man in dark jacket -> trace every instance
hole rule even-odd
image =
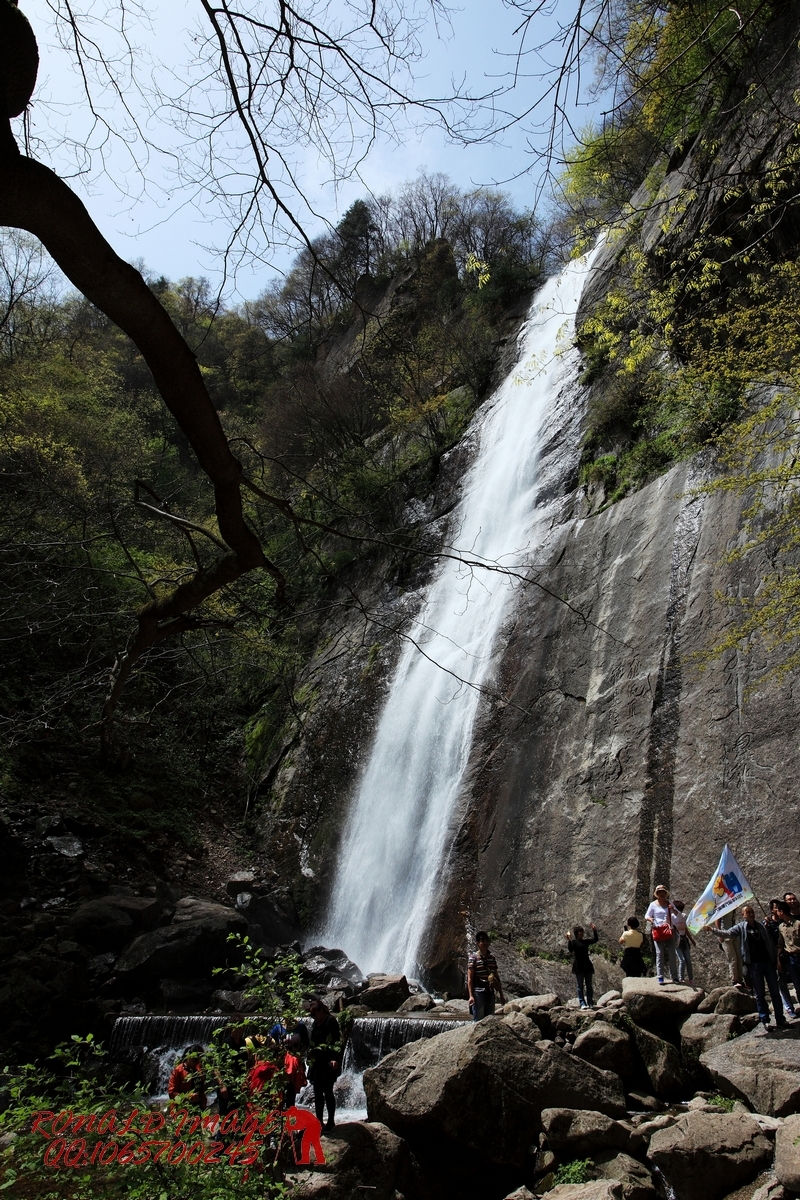
[[[308,1076],[313,1085],[315,1109],[318,1120],[322,1123],[324,1107],[327,1103],[328,1120],[325,1129],[329,1131],[334,1128],[335,1102],[333,1087],[341,1068],[341,1034],[339,1024],[322,1000],[314,999],[309,1006],[309,1013],[313,1019],[310,1037],[309,1067]]]
[[[770,1014],[765,994],[765,983],[768,988],[772,1002],[776,1025],[785,1027],[787,1022],[785,1017],[778,983],[776,967],[778,947],[762,924],[757,923],[754,909],[748,904],[741,909],[743,919],[728,930],[711,928],[711,932],[720,939],[739,938],[743,962],[755,994],[759,1018],[766,1029],[770,1023]]]

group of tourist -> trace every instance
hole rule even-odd
[[[731,915],[707,927],[707,931],[719,939],[727,958],[732,985],[753,992],[760,1021],[767,1028],[771,1022],[768,992],[777,1026],[785,1026],[788,1020],[800,1015],[800,904],[794,892],[785,892],[782,899],[770,900],[769,915],[760,922],[751,903],[741,906],[739,920],[733,923]],[[622,946],[621,966],[626,976],[643,977],[649,973],[642,951],[647,933],[653,942],[658,984],[670,981],[694,986],[692,952],[697,943],[687,926],[684,901],[670,899],[669,889],[659,884],[644,916],[645,933],[634,915],[627,919],[618,943]],[[504,1002],[498,967],[486,931],[477,933],[477,949],[469,956],[467,981],[470,1010],[476,1022],[495,1010],[495,996]],[[566,932],[567,949],[571,956],[580,1008],[593,1008],[593,966],[589,949],[598,941],[597,929],[592,923],[590,937],[579,924]],[[794,999],[789,989],[794,986]]]
[[[315,999],[307,1006],[312,1025],[288,1019],[276,1022],[266,1034],[247,1024],[233,1024],[217,1036],[218,1045],[227,1051],[210,1070],[216,1087],[219,1115],[223,1117],[241,1106],[247,1109],[258,1105],[268,1084],[282,1110],[292,1108],[299,1092],[309,1080],[313,1083],[316,1115],[321,1125],[327,1105],[327,1131],[333,1128],[336,1107],[333,1086],[341,1070],[342,1041],[339,1023],[322,1000]],[[207,1107],[207,1069],[202,1045],[193,1045],[186,1049],[172,1071],[168,1086],[168,1099],[203,1109]]]

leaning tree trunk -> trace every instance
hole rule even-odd
[[[124,653],[117,658],[112,669],[101,722],[102,753],[108,754],[115,710],[136,661],[158,641],[191,628],[197,619],[190,616],[207,598],[248,571],[263,567],[276,579],[278,598],[283,599],[284,581],[280,572],[266,557],[260,543],[244,518],[241,489],[242,467],[231,450],[192,351],[138,271],[121,259],[101,234],[82,202],[62,179],[46,166],[20,155],[7,118],[21,113],[32,91],[38,59],[35,39],[27,21],[9,0],[0,0],[0,101],[5,98],[5,113],[0,113],[0,225],[22,229],[38,237],[68,279],[135,342],[149,367],[161,396],[195,452],[198,462],[213,485],[216,516],[221,537],[228,549],[164,597],[146,604],[137,614],[137,627]],[[29,65],[20,81],[20,63]]]

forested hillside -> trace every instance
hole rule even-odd
[[[429,488],[441,455],[457,441],[491,377],[508,305],[531,292],[547,259],[544,233],[530,214],[517,214],[501,192],[464,192],[444,177],[422,175],[394,198],[353,204],[333,233],[320,238],[298,259],[285,281],[235,310],[218,303],[205,280],[148,277],[148,283],[193,351],[233,449],[251,480],[246,516],[286,583],[277,600],[273,578],[259,573],[217,593],[136,663],[117,705],[108,707],[113,673],[131,639],[136,609],[178,585],[219,541],[210,492],[184,437],[164,408],[140,351],[100,311],[70,289],[31,237],[11,232],[4,237],[0,380],[4,636],[2,642],[3,792],[7,806],[21,814],[67,805],[73,814],[158,855],[161,870],[185,850],[200,850],[197,826],[215,804],[223,805],[231,826],[243,829],[269,738],[297,702],[295,680],[331,607],[335,586],[349,563],[388,545],[400,575],[415,549],[402,516],[409,501]]]

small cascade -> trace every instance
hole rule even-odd
[[[187,1046],[194,1044],[206,1046],[211,1042],[214,1030],[230,1024],[231,1018],[224,1016],[190,1015],[182,1016],[157,1015],[118,1017],[114,1024],[108,1050],[114,1058],[138,1061],[141,1067],[142,1078],[150,1094],[155,1098],[165,1098],[169,1078],[175,1064]]]
[[[337,1117],[341,1120],[364,1120],[367,1114],[366,1098],[363,1085],[363,1073],[367,1068],[376,1066],[385,1055],[413,1041],[434,1036],[469,1022],[461,1020],[426,1018],[363,1017],[355,1020],[345,1052],[341,1075],[334,1088],[337,1104]],[[311,1089],[301,1097],[300,1102],[310,1104]]]
[[[160,1047],[164,1049],[181,1050],[194,1043],[205,1045],[210,1042],[215,1029],[230,1024],[231,1017],[222,1016],[190,1015],[186,1016],[146,1015],[142,1016],[125,1016],[117,1018],[113,1027],[110,1042],[110,1053],[116,1054],[133,1049]]]

